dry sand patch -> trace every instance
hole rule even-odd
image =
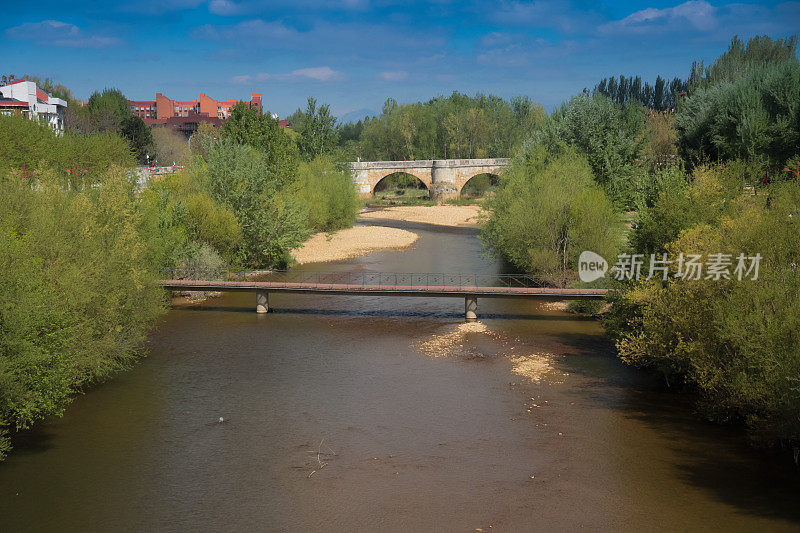
[[[451,357],[461,355],[466,353],[464,346],[467,334],[474,333],[483,334],[495,338],[504,346],[513,346],[500,354],[508,358],[511,363],[513,373],[534,382],[542,381],[549,376],[554,377],[557,372],[554,366],[555,354],[544,352],[537,352],[526,354],[513,353],[514,348],[517,344],[513,339],[509,339],[491,330],[484,324],[480,322],[468,322],[459,324],[445,333],[434,335],[427,340],[416,344],[415,347],[430,357]],[[551,380],[552,384],[560,382]]]
[[[375,226],[355,226],[331,234],[325,233],[316,234],[306,241],[303,246],[291,252],[292,257],[300,264],[315,262],[335,261],[364,255],[372,252],[389,249],[405,249],[417,240],[418,235],[412,232],[400,229]]]
[[[476,205],[461,206],[449,205],[442,205],[438,206],[401,206],[389,207],[378,210],[363,211],[359,217],[366,219],[383,219],[398,220],[447,226],[460,226],[477,224],[482,208]]]

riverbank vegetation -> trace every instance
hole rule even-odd
[[[503,173],[502,186],[486,206],[490,216],[483,233],[484,240],[505,256],[513,264],[524,271],[545,272],[576,269],[579,254],[587,248],[605,256],[615,255],[620,245],[620,218],[601,186],[594,181],[592,169],[586,158],[576,149],[562,144],[549,149],[540,144],[530,143],[515,157],[513,165]]]
[[[795,38],[780,40],[758,37],[744,43],[734,38],[729,50],[707,68],[695,62],[687,79],[642,86],[640,78],[602,80],[595,89],[570,99],[539,124],[502,178],[496,196],[486,204],[490,217],[483,236],[496,252],[527,272],[575,271],[577,256],[584,249],[600,252],[613,267],[620,252],[642,258],[641,278],[614,282],[619,291],[609,298],[614,304],[602,320],[624,362],[660,373],[669,387],[697,395],[699,413],[713,421],[745,424],[756,444],[800,444],[800,323],[797,318],[800,307],[800,186],[796,172],[800,164],[800,73]],[[728,277],[710,276],[704,271],[698,280],[678,278],[679,258],[692,254],[707,258],[719,253],[730,259]],[[740,280],[735,270],[738,255],[761,257],[757,279],[751,273]],[[671,261],[668,279],[646,279],[653,256],[661,260],[664,253]],[[602,235],[622,235],[626,238],[593,241],[599,229]],[[630,227],[620,234],[615,224],[624,217]],[[574,226],[575,216],[595,221],[585,226]],[[565,149],[573,150],[568,164],[558,160]]]
[[[127,117],[117,123],[118,91],[103,91],[87,109],[86,132],[74,125],[61,135],[28,118],[0,116],[0,310],[0,459],[9,451],[8,435],[50,415],[60,415],[74,394],[126,367],[138,357],[147,330],[166,308],[165,292],[155,283],[167,268],[186,267],[220,271],[223,267],[266,268],[285,265],[291,261],[290,253],[315,231],[328,231],[351,226],[359,210],[355,188],[347,169],[324,154],[303,159],[295,136],[280,127],[275,119],[239,104],[221,130],[204,129],[193,137],[190,151],[184,154],[186,169],[150,181],[144,189],[134,166],[141,159],[143,142],[125,132]],[[104,128],[89,126],[105,122],[117,124]]]
[[[130,163],[131,155],[127,150],[115,156],[105,148],[118,147],[120,139],[102,136],[88,141],[67,136],[45,140],[58,148],[58,157],[50,161],[42,160],[22,172],[20,167],[0,173],[0,322],[0,459],[8,449],[7,431],[27,428],[38,419],[62,412],[71,395],[88,384],[104,378],[127,366],[136,356],[147,329],[164,308],[162,292],[155,283],[157,273],[151,260],[158,255],[157,246],[145,230],[145,216],[133,196],[134,185],[123,165]],[[25,119],[0,117],[0,132],[10,131],[41,139],[38,125]],[[60,164],[102,160],[105,168],[75,175],[66,174]],[[1,160],[6,160],[8,145],[3,145]]]

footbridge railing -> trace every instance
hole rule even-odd
[[[335,285],[365,287],[373,286],[382,288],[405,287],[420,289],[432,287],[462,287],[533,288],[552,287],[563,288],[577,281],[577,276],[573,274],[545,274],[541,275],[519,274],[445,273],[409,273],[366,271],[255,270],[220,268],[190,268],[181,267],[162,270],[162,280],[252,281],[314,285],[321,286]]]
[[[609,290],[596,288],[576,288],[568,287],[577,277],[567,274],[532,275],[524,274],[408,273],[392,273],[368,271],[312,271],[300,270],[278,271],[263,271],[211,268],[175,268],[164,271],[160,283],[165,289],[183,291],[244,291],[256,293],[256,310],[260,313],[269,312],[269,292],[279,292],[301,294],[326,294],[392,296],[463,297],[465,301],[465,315],[467,320],[476,320],[478,297],[502,298],[575,299],[602,299]]]

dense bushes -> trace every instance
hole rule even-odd
[[[734,257],[731,273],[736,266],[738,253],[762,256],[757,280],[745,279],[684,281],[673,279],[664,283],[641,282],[620,296],[608,321],[609,331],[616,338],[621,358],[632,364],[654,368],[664,375],[670,384],[681,384],[700,393],[700,411],[715,421],[743,420],[761,443],[800,437],[800,316],[800,273],[797,268],[800,251],[800,187],[792,182],[771,186],[770,195],[738,195],[727,209],[716,206],[693,215],[684,224],[687,228],[666,246],[671,255],[726,253]],[[688,201],[708,193],[694,190],[708,186],[697,182],[724,181],[723,171],[718,168],[696,171],[702,173],[684,196]],[[711,196],[724,197],[718,190]]]
[[[697,92],[687,99],[677,121],[680,149],[687,162],[694,164],[708,160],[712,161],[742,158],[758,163],[765,167],[782,167],[795,155],[800,144],[800,64],[796,58],[784,62],[755,69],[748,75],[733,82],[720,84]]]
[[[28,172],[36,170],[52,169],[58,179],[73,181],[78,178],[82,181],[96,180],[113,165],[132,166],[135,161],[129,145],[118,135],[104,133],[87,136],[67,132],[60,136],[50,129],[23,117],[0,115],[0,177],[12,171],[23,171],[23,165]],[[67,170],[74,171],[77,165],[79,174],[67,173]]]
[[[500,187],[487,205],[490,215],[482,237],[499,253],[510,260],[515,266],[526,271],[539,272],[563,271],[576,268],[578,257],[583,250],[591,250],[606,257],[614,256],[619,245],[620,220],[601,187],[594,182],[592,171],[586,160],[576,149],[558,146],[551,152],[540,144],[532,143],[515,158],[512,166],[502,174]]]
[[[705,71],[695,65],[688,98],[678,104],[677,116],[653,113],[646,117],[636,103],[622,107],[601,96],[580,95],[567,102],[536,129],[531,142],[504,175],[495,198],[487,204],[491,212],[484,237],[519,268],[527,270],[569,269],[582,246],[613,260],[613,211],[593,187],[601,184],[618,209],[633,209],[625,252],[642,255],[644,274],[651,254],[667,253],[673,262],[669,279],[614,282],[619,291],[610,296],[612,307],[602,320],[625,362],[661,373],[669,386],[697,393],[699,411],[712,421],[744,423],[757,443],[800,442],[800,203],[800,183],[782,167],[796,165],[800,155],[800,66],[795,56],[796,38],[776,42],[764,37],[752,39],[745,47],[735,39],[727,53]],[[710,254],[730,254],[729,279],[682,279],[675,276],[680,255],[699,254],[705,262]],[[739,254],[761,257],[757,279],[736,274]],[[584,225],[566,224],[575,213],[588,213]],[[576,152],[565,159],[564,143]],[[685,160],[674,161],[677,147]],[[563,242],[578,246],[562,250]]]
[[[277,172],[275,163],[258,150],[250,146],[238,144],[231,139],[223,137],[219,140],[206,139],[205,158],[196,160],[191,170],[192,176],[213,199],[233,212],[242,230],[242,239],[237,262],[242,266],[253,267],[285,266],[289,260],[289,252],[303,242],[309,233],[306,210],[295,189],[295,176],[288,177]]]
[[[90,383],[105,378],[135,359],[147,328],[164,309],[164,293],[155,283],[164,268],[181,267],[219,271],[227,266],[254,267],[285,266],[290,250],[298,246],[312,230],[338,229],[352,223],[357,207],[351,176],[324,157],[304,164],[298,174],[298,156],[292,140],[273,122],[240,110],[220,137],[206,130],[193,144],[194,154],[186,171],[156,178],[137,197],[131,151],[124,138],[108,133],[56,135],[46,127],[24,118],[0,116],[0,289],[0,460],[8,449],[7,431],[24,428],[49,415],[61,413],[72,395]]]
[[[301,162],[298,172],[299,180],[298,184],[300,195],[308,210],[308,225],[315,231],[331,231],[351,226],[354,222],[360,206],[357,199],[355,184],[348,172],[335,164],[329,156],[319,156],[307,163]]]
[[[129,363],[135,356],[146,329],[163,309],[162,291],[155,283],[155,270],[148,261],[150,255],[148,236],[139,233],[140,219],[130,184],[121,169],[106,173],[101,184],[78,191],[65,189],[53,170],[44,170],[36,177],[36,187],[31,187],[28,179],[6,174],[0,182],[0,307],[0,432],[8,428],[25,428],[47,415],[61,413],[72,394],[88,383],[104,378]],[[0,435],[0,456],[6,443]]]

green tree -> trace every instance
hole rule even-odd
[[[744,44],[738,36],[733,37],[727,50],[706,69],[701,61],[693,63],[688,82],[688,90],[690,94],[699,89],[707,89],[725,82],[734,82],[743,77],[748,76],[752,72],[770,65],[776,65],[786,61],[797,60],[797,49],[798,39],[796,35],[783,39],[773,39],[765,35],[752,37]]]
[[[129,145],[121,136],[113,134],[98,134],[87,136],[66,132],[62,135],[58,135],[49,128],[23,117],[13,116],[0,116],[0,180],[5,179],[13,171],[21,174],[24,165],[27,172],[53,169],[54,175],[62,179],[65,186],[69,183],[71,189],[83,189],[83,183],[93,184],[101,181],[110,167],[126,167],[133,166],[135,162]]]
[[[797,438],[800,433],[800,390],[796,384],[800,371],[800,344],[796,332],[800,330],[800,272],[794,267],[800,254],[800,227],[795,223],[800,203],[800,187],[794,183],[779,183],[771,186],[771,195],[738,195],[731,210],[711,224],[702,221],[681,233],[667,248],[672,258],[682,254],[731,254],[731,279],[680,280],[673,276],[665,283],[639,282],[619,297],[607,322],[623,360],[637,366],[651,368],[662,374],[670,385],[698,392],[700,412],[715,422],[745,422],[755,441],[765,444]],[[739,280],[735,270],[738,253],[751,257],[760,254],[758,277],[754,280],[752,272]]]
[[[796,154],[800,136],[800,62],[795,58],[780,63],[756,67],[748,74],[732,82],[719,84],[706,89],[700,89],[687,99],[677,117],[678,142],[680,151],[689,167],[707,161],[720,161],[743,158],[766,167],[781,167]]]
[[[455,92],[448,96],[440,96],[425,102],[401,105],[391,98],[386,101],[380,116],[363,121],[359,141],[360,155],[367,159],[386,160],[451,158],[470,157],[508,157],[547,117],[542,106],[525,97],[518,97],[507,101],[496,96],[479,94],[472,97]]]
[[[0,456],[8,447],[3,435],[6,431],[24,429],[47,416],[60,415],[74,394],[128,366],[139,354],[146,330],[164,310],[163,292],[155,282],[157,273],[148,262],[150,241],[138,231],[139,216],[132,188],[123,170],[108,172],[102,179],[102,187],[88,187],[81,191],[65,190],[55,172],[48,169],[37,174],[35,187],[20,176],[6,174],[0,182],[0,312]]]
[[[147,156],[152,152],[154,152],[153,139],[150,126],[149,128],[140,117],[130,114],[122,120],[120,128],[120,133],[129,143],[138,161],[143,164],[147,162]]]
[[[127,99],[119,89],[113,88],[106,88],[101,92],[95,91],[90,97],[88,101],[88,108],[95,120],[95,125],[99,131],[117,133],[122,126],[123,120],[130,115],[130,106]]]
[[[644,171],[635,165],[647,141],[643,132],[645,123],[643,106],[637,104],[623,107],[602,96],[582,94],[572,98],[553,113],[534,134],[532,142],[542,144],[552,150],[556,150],[557,145],[562,142],[577,148],[583,153],[591,166],[595,178],[619,207],[634,207],[640,200],[637,191],[641,190]]]
[[[264,154],[265,160],[273,178],[282,186],[294,182],[297,176],[298,152],[295,144],[279,125],[279,121],[267,113],[262,115],[257,109],[252,109],[245,103],[241,102],[230,108],[230,116],[224,123],[220,131],[220,136],[240,144],[245,144],[257,149]]]
[[[338,143],[338,129],[336,125],[337,118],[331,114],[329,104],[317,106],[317,101],[312,97],[308,97],[305,111],[298,109],[290,118],[293,129],[300,135],[298,142],[300,153],[305,160],[310,160],[320,155],[329,154]]]
[[[345,228],[350,226],[354,223],[359,210],[359,206],[355,184],[349,171],[336,165],[330,156],[319,156],[309,162],[300,162],[298,191],[308,211],[308,225],[314,231],[331,231]]]
[[[604,191],[594,181],[591,168],[585,158],[576,149],[558,145],[552,153],[540,144],[531,144],[519,155],[501,177],[499,190],[486,204],[489,217],[481,237],[496,252],[524,271],[543,273],[576,269],[579,255],[583,250],[591,250],[605,257],[615,257],[620,243],[621,223]]]
[[[232,210],[242,230],[241,261],[245,266],[257,268],[286,265],[290,259],[289,252],[301,244],[309,234],[307,223],[307,212],[298,196],[296,181],[285,183],[266,154],[250,146],[239,144],[224,135],[220,140],[205,139],[206,158],[192,169],[203,188],[218,203]]]

